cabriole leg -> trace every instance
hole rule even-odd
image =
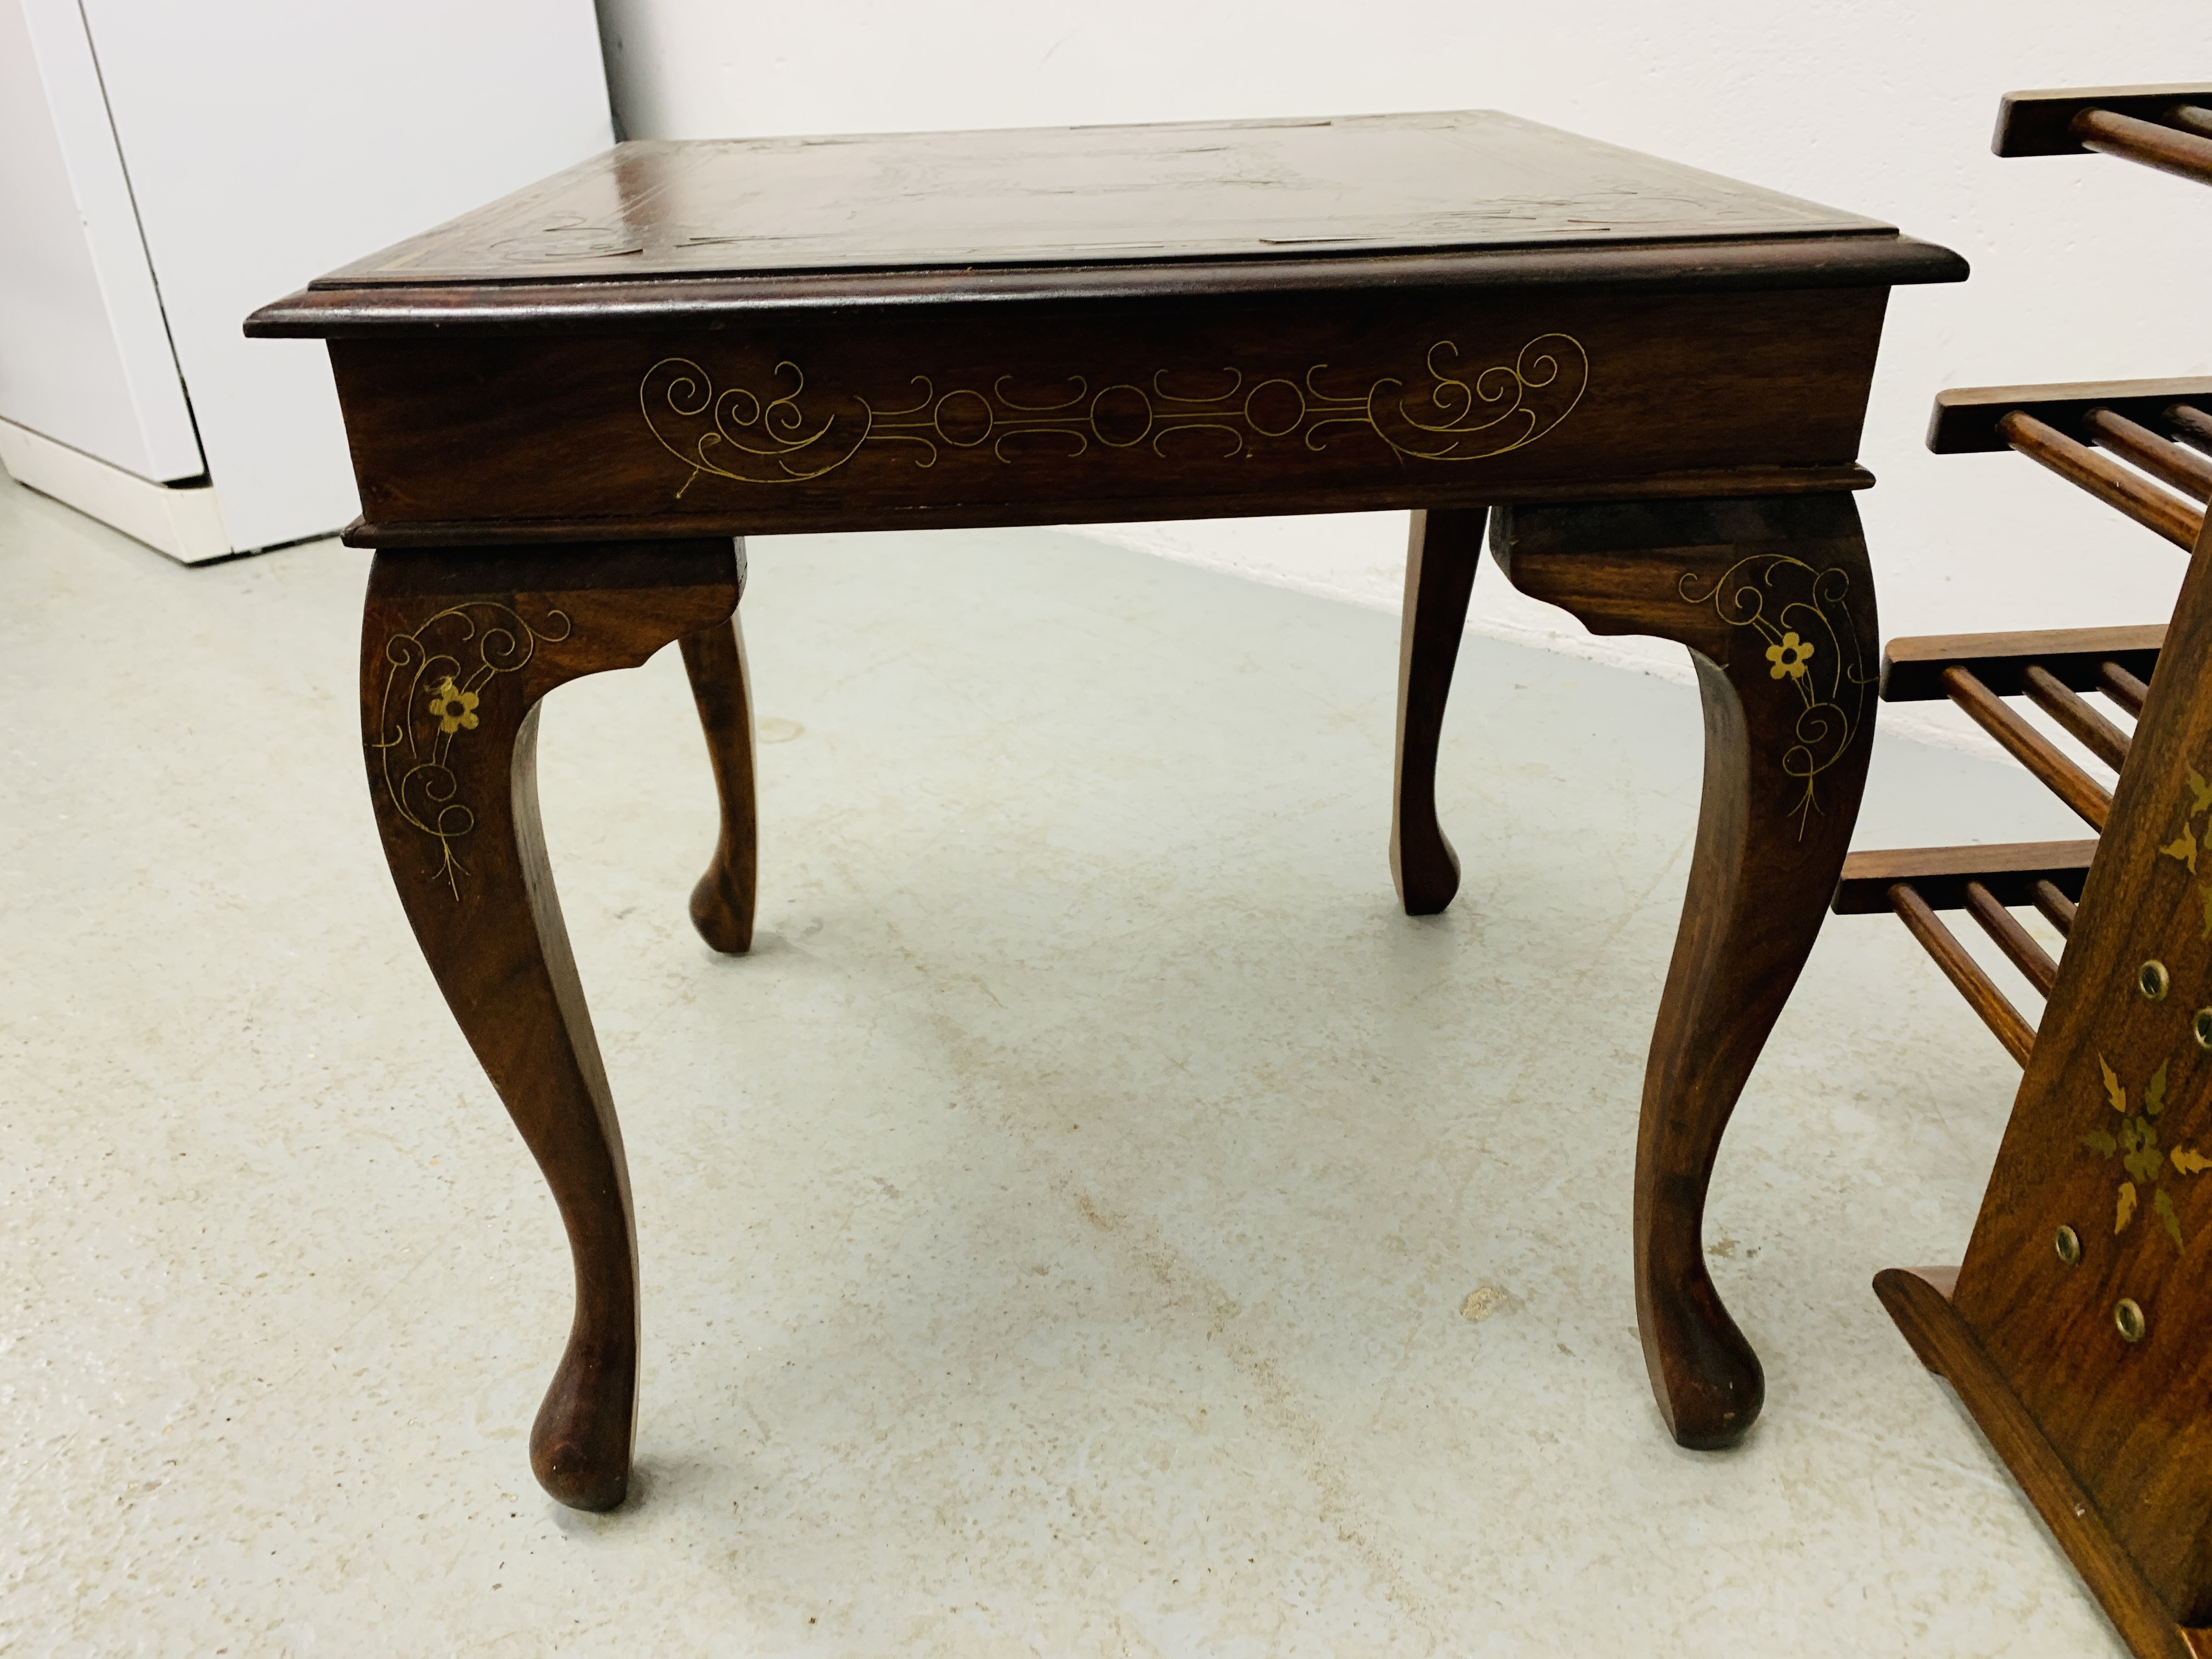
[[[370,792],[390,868],[419,943],[452,1011],[547,1179],[568,1236],[576,1277],[575,1312],[568,1343],[531,1435],[533,1470],[551,1496],[579,1509],[611,1509],[625,1496],[635,1420],[638,1318],[635,1231],[620,1132],[548,865],[538,808],[534,754],[539,701],[555,686],[586,673],[637,665],[661,647],[723,621],[737,603],[737,571],[730,542],[380,551],[372,568],[364,613],[361,712]]]
[[[734,612],[726,622],[683,639],[682,652],[708,752],[722,817],[720,838],[713,860],[691,892],[690,912],[696,930],[711,948],[727,954],[744,954],[750,949],[754,925],[757,874],[757,834],[754,725],[740,618]],[[744,562],[742,541],[738,544],[738,580],[742,592]]]
[[[1402,617],[1390,862],[1394,881],[1407,915],[1437,915],[1449,905],[1459,885],[1460,868],[1455,851],[1441,828],[1436,809],[1435,777],[1441,728],[1484,535],[1486,508],[1413,513]]]
[[[1577,614],[1595,633],[1657,635],[1688,646],[1701,689],[1706,737],[1703,801],[1688,889],[1645,1075],[1634,1193],[1635,1285],[1647,1365],[1660,1407],[1678,1443],[1694,1449],[1726,1448],[1747,1432],[1764,1401],[1761,1364],[1715,1291],[1702,1253],[1702,1218],[1714,1160],[1734,1106],[1813,945],[1850,842],[1871,748],[1879,659],[1873,585],[1855,507],[1848,495],[1498,508],[1492,522],[1492,550],[1518,588]]]

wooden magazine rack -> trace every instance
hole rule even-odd
[[[2098,832],[2087,842],[1859,853],[1847,860],[1833,908],[1842,915],[1893,909],[2023,1067],[2025,1075],[1961,1267],[1885,1270],[1875,1290],[1924,1364],[1949,1380],[2136,1655],[2212,1656],[2212,542],[2203,503],[2212,497],[2212,379],[1978,389],[1940,395],[1929,441],[1938,452],[2016,449],[2191,552],[2191,564],[2170,623],[2162,627],[1899,640],[1885,653],[1882,697],[1954,700]],[[2212,184],[2212,86],[2019,94],[2004,100],[1996,149],[2008,156],[2094,149]],[[2032,1025],[1967,953],[1938,913],[1963,908],[2047,1000]],[[2024,696],[2118,775],[2109,789],[2005,702]],[[2010,912],[2036,908],[2066,939],[2055,963]],[[2131,734],[2081,694],[2092,692],[2135,723]]]

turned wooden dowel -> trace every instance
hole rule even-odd
[[[2165,410],[2163,417],[2174,429],[2177,441],[2207,453],[2212,453],[2212,416],[2188,404],[2176,404]]]
[[[2099,665],[2100,690],[2132,716],[2140,717],[2148,693],[2148,684],[2120,664],[2107,660]]]
[[[2185,103],[2175,105],[2166,112],[2162,118],[2165,125],[2204,137],[2212,138],[2212,109]]]
[[[2081,111],[2069,125],[2071,135],[2086,148],[2204,183],[2212,184],[2212,138],[2093,107]]]
[[[2166,483],[2201,501],[2212,500],[2212,459],[2198,454],[2106,408],[2089,410],[2083,423],[2097,442]]]
[[[1900,883],[1890,889],[1891,907],[1923,948],[2018,1063],[2026,1067],[2035,1035],[2029,1024],[1911,886]]]
[[[2186,503],[2105,456],[2021,410],[2013,410],[1998,420],[1996,430],[2009,446],[2112,505],[2186,550],[2192,547],[2202,526],[2202,517]]]
[[[2069,937],[2077,909],[2077,903],[2051,881],[2043,878],[2033,884],[2031,890],[2033,905],[2063,936]]]
[[[1966,908],[1980,927],[2028,980],[2039,994],[2048,999],[2057,981],[2057,964],[2007,908],[1980,882],[1968,882],[1966,890]]]
[[[1966,669],[1955,665],[1946,670],[1942,679],[1948,696],[2093,828],[2101,832],[2111,811],[2112,796]]]
[[[2045,710],[2054,720],[2116,772],[2124,769],[2130,745],[2128,736],[2042,665],[2030,663],[2021,670],[2022,689],[2029,699]]]

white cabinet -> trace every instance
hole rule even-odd
[[[591,0],[319,0],[313,6],[248,0],[180,7],[170,0],[0,0],[0,459],[16,477],[177,556],[194,562],[330,533],[358,512],[342,428],[323,349],[314,342],[246,342],[240,328],[246,313],[319,274],[605,149],[612,140],[599,40]]]

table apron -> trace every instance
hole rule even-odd
[[[1632,494],[1739,494],[1850,487],[1887,294],[1884,289],[1662,295],[1596,292],[1330,296],[1037,314],[956,308],[792,319],[690,331],[332,340],[330,346],[368,523],[356,539],[388,543],[789,532],[929,524],[1014,524],[1330,511]]]

